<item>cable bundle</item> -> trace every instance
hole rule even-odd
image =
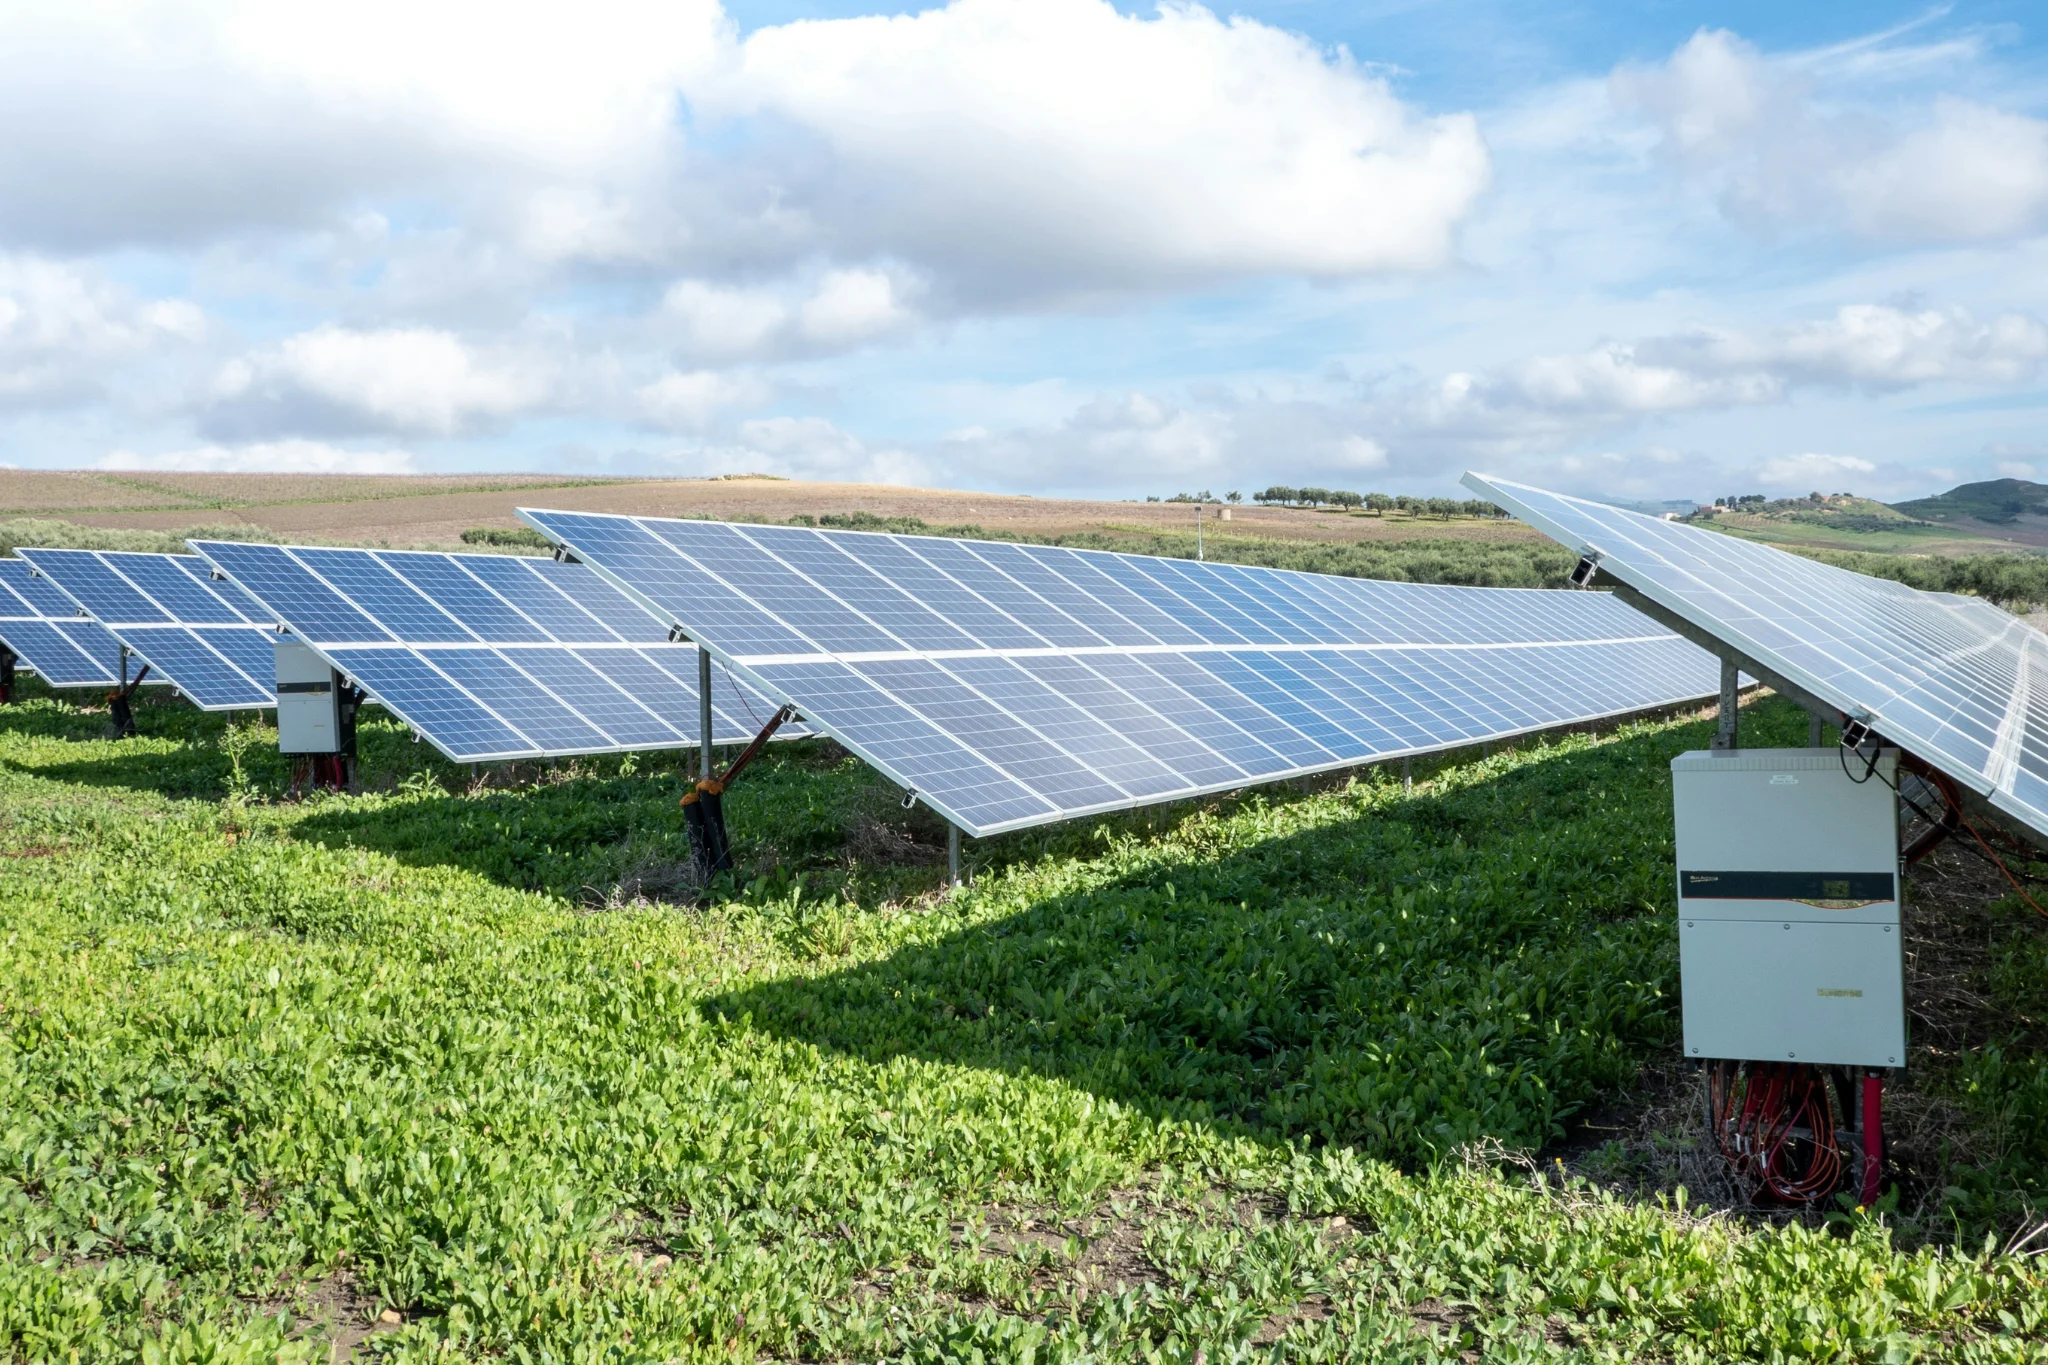
[[[1843,1170],[1826,1083],[1817,1068],[1793,1063],[1747,1063],[1724,1060],[1711,1063],[1708,1070],[1710,1121],[1721,1153],[1740,1173],[1784,1203],[1809,1203],[1834,1190]]]

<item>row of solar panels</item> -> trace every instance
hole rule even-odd
[[[2034,684],[2048,638],[1983,602],[1863,577],[1747,542],[1504,481],[1467,475],[1467,484],[1599,565],[1625,587],[1619,596],[1400,584],[1040,546],[527,510],[519,514],[580,562],[193,542],[203,559],[42,551],[0,563],[0,637],[54,683],[114,682],[113,656],[123,643],[202,705],[257,705],[270,699],[259,642],[287,629],[453,758],[464,760],[671,746],[695,740],[694,644],[723,664],[714,692],[719,742],[741,739],[783,703],[976,835],[1592,720],[1712,695],[1722,655],[1839,720],[1860,720],[2048,833],[2048,689]]]
[[[68,639],[84,612],[198,704],[216,708],[270,703],[265,649],[285,629],[455,760],[475,760],[685,745],[694,741],[696,643],[722,663],[713,689],[718,743],[747,738],[784,702],[974,834],[1510,736],[1705,696],[1716,686],[1713,660],[1675,635],[1601,595],[1411,585],[1036,546],[653,519],[525,513],[585,564],[521,558],[194,542],[200,558],[24,550],[35,574],[20,599],[42,629]],[[54,683],[67,676],[5,617],[0,636]],[[58,619],[49,586],[62,590],[70,619]]]
[[[234,561],[275,601],[262,599],[222,572],[218,560],[161,554],[33,549],[0,561],[0,640],[52,686],[115,686],[147,664],[152,681],[173,687],[203,710],[234,710],[275,705],[275,641],[295,618],[323,632],[343,622],[367,640],[395,638],[430,612],[444,625],[435,634],[445,648],[351,651],[333,663],[452,757],[465,761],[678,747],[697,742],[697,650],[671,641],[658,623],[587,568],[548,560],[499,556],[227,545],[256,555]],[[713,678],[714,742],[738,743],[756,732],[776,707],[727,678]],[[355,599],[344,615],[322,615],[279,586],[296,583],[294,575]],[[392,630],[374,624],[377,612],[392,617]]]

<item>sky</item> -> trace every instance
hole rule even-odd
[[[2037,5],[1253,3],[1213,8],[1074,0],[963,0],[930,9],[816,0],[590,0],[578,4],[25,0],[0,16],[0,467],[703,476],[747,472],[1065,496],[1128,497],[1301,485],[1435,495],[1472,468],[1595,497],[1661,498],[1847,491],[1897,501],[1984,477],[2048,478],[2048,15]]]

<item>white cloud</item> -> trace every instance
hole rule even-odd
[[[464,237],[510,254],[499,272],[591,260],[729,277],[890,258],[939,274],[983,297],[1287,272],[1326,276],[1438,266],[1491,170],[1471,116],[1420,117],[1352,58],[1264,24],[1174,3],[1147,17],[1122,15],[1106,0],[962,0],[915,15],[807,21],[757,28],[743,43],[716,0],[589,0],[568,23],[553,9],[462,0],[367,0],[355,5],[271,5],[252,0],[86,0],[0,9],[0,233],[63,246],[214,241],[256,230],[335,229],[373,202],[420,202]]]
[[[721,467],[810,479],[912,485],[930,482],[932,468],[914,453],[893,447],[876,450],[822,418],[771,417],[740,423],[736,445],[707,448],[699,457]]]
[[[1759,466],[1755,476],[1768,485],[1826,492],[1836,492],[1877,472],[1878,466],[1873,461],[1853,456],[1808,452],[1768,459]]]
[[[792,123],[830,151],[835,175],[804,187],[804,208],[840,242],[950,269],[991,290],[1017,287],[1018,277],[1119,288],[1136,282],[1279,272],[1332,275],[1438,266],[1450,255],[1451,231],[1489,181],[1489,158],[1470,116],[1418,117],[1350,58],[1244,17],[1223,21],[1197,5],[1165,4],[1151,17],[1124,16],[1103,0],[961,0],[917,15],[802,22],[758,30],[745,41],[737,67],[701,95],[698,106]]]
[[[258,0],[79,0],[70,4],[0,6],[0,123],[14,131],[0,146],[0,231],[62,245],[180,241],[261,227],[309,225],[376,195],[478,195],[504,212],[553,190],[648,176],[675,145],[678,92],[729,40],[725,18],[714,0],[587,0],[566,23],[557,11],[468,0],[364,0],[346,5],[271,5]]]
[[[800,327],[805,337],[833,348],[862,342],[899,327],[909,320],[911,314],[900,299],[897,285],[888,274],[872,270],[837,270],[826,273],[800,312]]]
[[[827,269],[808,283],[792,278],[780,289],[723,287],[701,279],[683,279],[667,288],[656,324],[657,333],[672,339],[680,353],[693,361],[708,362],[797,356],[847,350],[899,330],[917,320],[909,299],[919,291],[918,285],[896,273],[874,268]]]
[[[315,441],[295,439],[230,446],[211,444],[168,452],[148,454],[125,450],[115,451],[97,461],[95,467],[110,470],[325,473],[336,474],[402,474],[418,472],[413,455],[403,450],[352,451]]]
[[[506,355],[483,358],[453,334],[425,327],[356,331],[327,325],[291,337],[276,346],[224,365],[215,380],[213,421],[218,425],[308,424],[446,435],[479,421],[505,417],[538,406],[548,398],[552,377],[545,365],[529,357]]]
[[[98,390],[107,364],[147,351],[161,341],[196,341],[204,334],[205,316],[197,306],[181,300],[159,300],[139,305],[85,269],[39,257],[0,255],[0,400],[80,395]]]
[[[708,370],[669,372],[635,392],[636,407],[643,419],[660,428],[677,431],[702,431],[722,412],[731,407],[761,404],[771,396],[771,387],[757,376]]]
[[[1711,328],[1629,342],[1611,342],[1584,352],[1532,357],[1483,374],[1457,373],[1405,393],[1394,405],[1406,429],[1540,439],[1583,426],[1637,417],[1783,402],[1802,387],[1889,391],[1931,384],[2011,385],[2030,381],[2048,367],[2048,326],[2030,316],[2009,313],[1981,323],[1961,309],[1919,309],[1867,304],[1842,307],[1828,319],[1758,331]]]
[[[1661,133],[1661,152],[1683,175],[1715,196],[1730,216],[1775,229],[1834,227],[1882,241],[1955,241],[1999,239],[2025,234],[2048,224],[2048,123],[1955,95],[1863,101],[1823,62],[1765,55],[1731,32],[1702,29],[1661,65],[1621,67],[1610,80],[1615,103],[1648,118]],[[1868,60],[1846,63],[1847,74],[1866,78],[1874,68]]]
[[[681,347],[693,358],[716,360],[756,355],[764,352],[788,324],[789,309],[777,296],[764,290],[721,287],[703,280],[689,279],[672,284],[663,298],[663,314],[677,331]]]
[[[1376,470],[1385,467],[1388,457],[1385,447],[1379,442],[1370,438],[1357,435],[1349,435],[1339,444],[1344,464],[1352,469],[1360,471]]]

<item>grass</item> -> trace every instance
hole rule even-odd
[[[1666,764],[1707,726],[1666,720],[1445,765],[1408,791],[1375,775],[1018,834],[976,846],[977,883],[940,896],[933,831],[830,746],[783,746],[727,798],[745,874],[699,911],[642,899],[682,858],[675,758],[472,775],[440,762],[382,720],[363,727],[368,794],[289,803],[265,737],[168,704],[140,707],[141,739],[99,740],[100,717],[36,697],[0,718],[0,1358],[211,1362],[313,1359],[358,1338],[394,1359],[1082,1361],[1570,1359],[2042,1360],[2048,1275],[1995,1243],[2031,1218],[2048,1152],[2048,1073],[2022,1037],[1922,1069],[1941,1099],[2004,1143],[1975,1188],[1937,1156],[1898,1208],[1782,1222],[1718,1213],[1678,1190],[1640,1192],[1568,1173],[1600,1166],[1575,1133],[1669,1053],[1676,1034]],[[2030,1010],[2046,965],[2040,927],[2007,902],[1974,905],[1989,956],[1974,986]],[[1773,702],[1747,721],[1759,742],[1798,742],[1798,715]]]

